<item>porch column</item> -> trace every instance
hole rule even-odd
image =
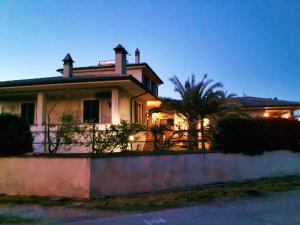
[[[36,112],[36,124],[39,126],[43,125],[46,119],[46,97],[44,93],[38,93],[37,97]]]
[[[118,124],[120,123],[119,110],[119,90],[117,88],[113,88],[115,89],[112,89],[112,97],[111,101],[112,101],[111,105],[112,119],[112,124]]]
[[[290,109],[292,110],[289,110],[289,118],[293,119],[294,117],[294,110]]]

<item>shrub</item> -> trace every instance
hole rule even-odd
[[[179,130],[174,130],[168,127],[168,125],[160,124],[153,124],[149,129],[149,130],[153,137],[153,143],[154,151],[170,150],[170,148],[174,147],[177,143],[178,145],[179,140],[184,140],[185,135],[184,132],[183,132]]]
[[[265,151],[282,150],[290,150],[297,151],[299,150],[300,136],[300,122],[295,120],[282,119],[264,118],[255,119],[251,118],[244,118],[228,117],[220,120],[217,125],[213,139],[213,148],[220,150],[226,153],[241,153],[253,155],[257,154],[261,154]]]
[[[76,136],[80,133],[80,129],[79,125],[81,122],[71,114],[63,114],[60,118],[60,124],[59,126],[55,125],[52,125],[50,120],[48,120],[47,129],[47,140],[46,142],[48,146],[48,152],[51,154],[57,153],[60,149],[62,146],[65,151],[70,149],[70,145],[76,143]],[[85,129],[84,127],[83,130]]]
[[[105,130],[101,130],[93,125],[93,128],[87,128],[85,133],[86,147],[92,147],[92,152],[96,154],[111,153],[117,150],[124,152],[130,149],[129,144],[130,142],[129,137],[137,134],[138,132],[146,130],[144,126],[140,124],[129,124],[126,120],[122,120],[120,124],[115,125],[113,124],[105,128]]]
[[[19,155],[31,152],[33,151],[32,143],[33,145],[33,139],[32,134],[28,125],[24,122],[18,116],[7,114],[1,114],[0,117],[0,155]]]

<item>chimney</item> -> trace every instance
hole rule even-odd
[[[135,64],[139,64],[140,62],[140,52],[138,48],[135,50]]]
[[[115,52],[115,73],[118,75],[126,75],[126,56],[128,53],[124,47],[120,44],[114,48]]]
[[[68,78],[73,77],[73,62],[74,62],[70,54],[68,53],[62,61],[64,62],[63,75],[64,78]]]

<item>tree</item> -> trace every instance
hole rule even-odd
[[[76,119],[73,115],[69,114],[63,114],[60,118],[60,124],[56,125],[52,125],[51,123],[50,116],[48,118],[48,122],[46,126],[47,143],[48,151],[51,154],[57,153],[57,152],[60,148],[60,147],[64,146],[64,150],[67,150],[67,145],[68,147],[72,144],[76,143],[76,139],[78,135],[82,132],[84,132],[85,128],[80,128],[80,120]]]
[[[177,100],[167,101],[164,107],[173,109],[182,114],[187,120],[188,127],[189,131],[188,132],[189,148],[193,150],[198,150],[198,137],[197,126],[200,122],[201,143],[203,152],[206,150],[205,145],[206,140],[204,119],[209,117],[211,115],[216,114],[229,109],[231,104],[235,103],[231,100],[234,94],[227,95],[227,93],[222,90],[223,84],[219,82],[215,83],[211,79],[207,79],[207,75],[206,73],[200,83],[196,83],[195,75],[193,75],[185,81],[185,84],[181,83],[177,76],[174,75],[170,80],[175,86],[175,91],[180,94],[181,100],[179,101]]]

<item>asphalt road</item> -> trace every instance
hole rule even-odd
[[[179,208],[152,212],[131,214],[127,215],[119,215],[108,218],[102,218],[94,220],[88,220],[69,223],[67,224],[78,225],[300,225],[300,190],[281,193],[275,193],[267,197],[259,198],[254,198],[240,199],[233,201],[222,200],[190,207]]]

